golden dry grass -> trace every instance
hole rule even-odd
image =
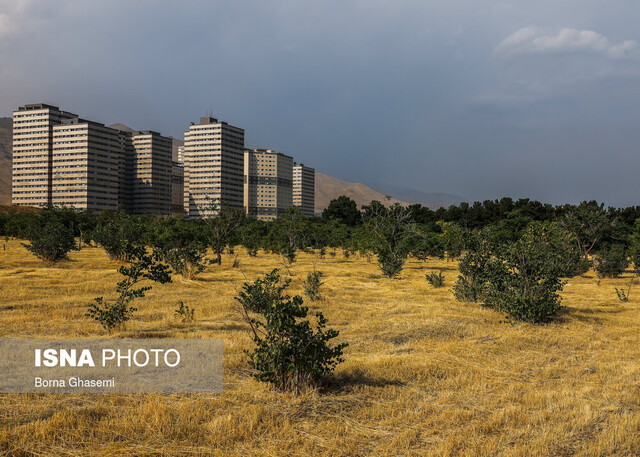
[[[32,257],[17,241],[10,241],[6,251],[0,250],[0,335],[4,338],[147,337],[224,338],[225,390],[223,394],[156,395],[0,394],[0,452],[9,455],[115,456],[280,455],[383,456],[416,455],[453,456],[640,456],[640,317],[638,288],[627,303],[618,302],[613,287],[628,283],[628,278],[601,281],[600,286],[592,274],[571,280],[563,293],[566,310],[551,325],[505,324],[501,315],[476,305],[456,302],[449,290],[457,273],[455,262],[408,262],[400,280],[381,279],[375,262],[339,256],[317,261],[317,269],[324,272],[323,300],[311,304],[312,309],[321,309],[332,327],[340,330],[340,340],[350,342],[328,393],[311,392],[298,397],[280,394],[250,378],[243,351],[252,345],[234,306],[235,287],[283,264],[277,256],[261,255],[255,259],[240,253],[241,269],[232,269],[230,256],[225,256],[222,267],[212,267],[192,282],[175,277],[172,284],[156,285],[146,298],[136,301],[139,310],[124,332],[110,336],[84,316],[87,302],[99,295],[112,297],[118,263],[109,261],[101,249],[87,248],[71,254],[71,260],[51,267]],[[314,256],[303,254],[290,268],[293,278],[292,293],[301,293],[300,281],[313,269]],[[179,299],[196,309],[196,322],[186,324],[172,318]],[[425,272],[442,269],[446,277],[445,288],[433,289],[424,279]]]

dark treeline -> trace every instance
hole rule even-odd
[[[252,256],[261,250],[282,254],[293,261],[296,251],[313,249],[333,255],[339,247],[350,253],[372,254],[376,252],[376,232],[386,230],[375,221],[401,217],[401,226],[410,240],[402,241],[403,249],[419,258],[432,256],[457,258],[464,251],[469,233],[480,230],[490,231],[495,243],[515,242],[532,222],[553,223],[569,231],[586,258],[595,254],[603,255],[612,249],[629,251],[638,235],[640,207],[608,208],[594,201],[573,205],[555,206],[525,199],[515,201],[509,198],[474,203],[433,210],[417,204],[391,211],[375,201],[359,210],[355,202],[344,196],[332,201],[321,217],[306,218],[293,208],[277,221],[265,222],[247,218],[239,211],[223,209],[217,217],[194,220],[172,217],[134,216],[121,212],[103,212],[99,214],[62,208],[47,208],[32,212],[6,211],[0,215],[0,236],[33,240],[41,234],[54,234],[60,239],[71,236],[81,241],[76,243],[79,249],[82,243],[95,243],[103,247],[112,258],[117,258],[124,242],[141,243],[166,250],[211,248],[215,255],[214,262],[219,262],[223,253],[230,247],[242,244]]]
[[[266,222],[248,218],[241,211],[222,207],[215,216],[193,220],[176,217],[133,216],[123,212],[103,212],[99,214],[65,208],[48,207],[30,212],[8,211],[0,215],[0,236],[24,239],[24,247],[43,260],[53,262],[66,258],[68,252],[89,244],[101,246],[110,257],[134,264],[147,249],[152,249],[153,261],[163,262],[174,273],[191,279],[211,265],[220,265],[224,255],[232,255],[236,266],[235,246],[242,245],[251,257],[263,252],[281,255],[284,262],[294,263],[299,252],[312,253],[320,257],[341,255],[345,258],[355,255],[369,260],[375,257],[383,275],[393,279],[399,277],[407,260],[411,257],[420,261],[430,258],[458,259],[459,276],[452,292],[462,301],[479,302],[504,312],[514,319],[539,322],[554,314],[560,307],[560,293],[566,278],[584,274],[593,268],[599,278],[621,276],[630,265],[640,274],[640,207],[608,208],[594,201],[571,205],[554,206],[524,199],[516,201],[506,198],[433,210],[417,205],[403,207],[397,204],[388,207],[375,200],[360,210],[353,200],[343,196],[332,201],[321,217],[307,218],[293,207],[277,220]],[[426,278],[435,286],[444,282],[443,276],[433,273]],[[633,279],[626,292],[615,289],[620,299],[626,302]]]

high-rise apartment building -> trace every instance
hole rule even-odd
[[[184,145],[177,147],[177,159],[178,163],[183,164],[184,164]]]
[[[77,117],[62,120],[61,124],[53,127],[52,170],[52,204],[96,211],[107,210],[117,210],[120,205],[120,191],[125,165],[125,154],[122,148],[120,132],[95,122],[84,120]]]
[[[308,217],[313,217],[315,213],[315,169],[307,167],[302,164],[294,163],[293,170],[293,206],[299,208],[304,215]]]
[[[44,104],[26,105],[14,113],[13,174],[13,204],[33,206],[52,204],[96,211],[122,209],[139,214],[172,214],[172,140],[152,131],[126,132],[107,127],[102,124],[82,119],[74,114],[62,111],[58,107]]]
[[[132,134],[133,155],[132,190],[132,214],[149,214],[170,215],[172,210],[172,139],[161,135],[157,132],[151,131],[139,131]]]
[[[173,161],[172,164],[172,194],[171,205],[172,203],[171,211],[172,215],[184,216],[184,168],[181,162]]]
[[[243,209],[244,173],[244,130],[210,117],[202,117],[199,124],[192,124],[185,134],[184,155],[184,176],[185,196],[184,207],[188,218],[201,217],[216,214],[216,210],[204,210],[206,208],[226,206],[239,209]]]
[[[244,187],[244,205],[248,216],[262,220],[274,220],[283,214],[289,208],[293,206],[293,158],[289,156],[267,149],[245,149],[244,156],[244,172],[245,176]]]
[[[13,124],[12,203],[16,205],[37,206],[43,206],[52,203],[52,164],[53,142],[53,127],[60,124],[62,120],[76,117],[71,113],[61,111],[55,106],[44,104],[31,104],[20,108],[13,113]]]

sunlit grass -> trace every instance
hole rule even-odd
[[[6,252],[0,249],[0,335],[4,338],[134,338],[147,337],[224,339],[225,394],[153,395],[82,395],[24,394],[0,395],[0,452],[9,455],[301,455],[378,455],[515,456],[570,455],[583,456],[640,455],[640,299],[640,285],[625,303],[617,300],[614,288],[628,283],[629,277],[598,282],[592,273],[570,280],[563,293],[565,308],[557,320],[542,326],[506,323],[503,315],[474,304],[458,303],[449,290],[458,274],[455,262],[409,260],[399,280],[382,278],[376,264],[354,256],[319,259],[303,253],[293,265],[285,267],[280,256],[261,254],[253,259],[238,249],[241,268],[232,268],[233,256],[225,255],[222,266],[213,266],[190,282],[175,275],[173,284],[154,285],[147,297],[136,301],[137,312],[124,331],[111,335],[84,316],[87,304],[96,296],[113,297],[119,263],[110,261],[100,248],[87,248],[70,254],[70,261],[49,266],[34,258],[16,241],[9,241]],[[298,397],[280,394],[252,379],[243,352],[252,345],[232,298],[244,282],[278,267],[285,277],[291,272],[291,294],[302,294],[302,282],[314,268],[323,273],[322,301],[304,303],[323,312],[332,327],[341,331],[337,340],[351,343],[326,392],[310,392]],[[173,316],[180,300],[196,309],[194,322],[182,322]],[[426,283],[425,272],[443,271],[446,286],[437,290]]]

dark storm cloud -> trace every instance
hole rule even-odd
[[[483,1],[246,1],[236,2],[174,1],[0,1],[0,116],[25,103],[45,101],[105,123],[122,122],[138,129],[149,128],[180,137],[189,124],[211,109],[216,116],[246,129],[246,143],[280,150],[341,179],[394,184],[434,192],[453,192],[475,199],[524,196],[554,202],[595,198],[614,205],[640,204],[639,103],[640,54],[637,27],[640,5],[624,0],[604,2],[589,0],[495,2]]]

